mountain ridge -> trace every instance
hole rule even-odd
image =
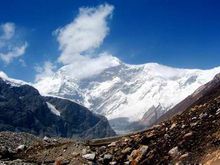
[[[0,72],[0,76],[16,85],[23,84],[31,85],[38,89],[42,95],[68,99],[86,107],[92,111],[92,112],[106,116],[110,122],[111,126],[119,133],[125,133],[138,130],[149,126],[153,123],[170,109],[171,109],[181,101],[194,92],[199,87],[211,80],[216,74],[220,72],[220,67],[216,67],[212,69],[205,70],[197,69],[188,69],[174,68],[156,63],[151,63],[136,65],[126,64],[115,57],[112,57],[112,64],[105,70],[95,75],[85,78],[77,79],[71,71],[74,66],[72,65],[66,65],[57,70],[53,75],[45,77],[33,83],[26,83],[26,82],[9,78],[5,73]],[[149,116],[147,119],[143,119],[144,116]]]
[[[103,116],[95,114],[90,111],[86,108],[76,103],[71,101],[58,98],[50,97],[44,97],[39,94],[38,90],[27,84],[14,86],[14,82],[11,82],[0,78],[0,131],[28,132],[40,136],[58,136],[62,137],[83,138],[93,138],[110,136],[114,136],[115,132],[111,128],[109,124],[107,119]]]
[[[73,100],[80,104],[85,106],[94,112],[105,116],[109,119],[112,126],[118,131],[125,130],[127,126],[135,122],[140,121],[150,108],[154,107],[161,106],[161,112],[157,118],[158,118],[185,98],[196,90],[199,86],[203,85],[212,79],[216,74],[220,72],[220,67],[206,70],[196,69],[188,69],[174,68],[154,63],[150,63],[138,65],[134,65],[126,64],[115,58],[113,58],[115,65],[106,69],[100,73],[81,79],[75,79],[71,72],[71,68],[75,66],[67,65],[61,68],[51,76],[43,78],[35,83],[34,86],[41,92],[46,95],[55,95]],[[123,126],[117,125],[115,124],[120,122],[122,117],[124,122],[128,123]],[[145,122],[148,126],[150,123]],[[155,114],[151,116],[154,118]],[[149,121],[153,119],[150,118]]]
[[[220,85],[220,73],[218,73],[212,80],[205,84],[201,86],[197,89],[190,95],[183,100],[171,109],[166,113],[159,118],[154,124],[161,122],[168,119],[189,109],[196,104],[198,104],[204,100],[205,99],[210,99],[206,97],[208,94],[213,95],[214,92],[219,93],[218,90],[216,90]]]

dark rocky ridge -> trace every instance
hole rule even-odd
[[[68,129],[66,137],[70,137],[74,134],[75,135],[80,134],[77,136],[81,137],[85,137],[89,139],[93,138],[97,138],[114,136],[115,134],[113,130],[109,125],[108,120],[103,116],[96,114],[93,113],[86,108],[78,104],[66,99],[64,99],[53,97],[44,97],[45,100],[55,106],[61,113],[61,117],[65,119],[65,122],[72,126],[68,128]]]
[[[6,82],[0,78],[0,131],[26,132],[41,136],[53,136],[83,138],[100,138],[110,136],[114,136],[115,134],[111,128],[106,118],[102,116],[91,113],[88,109],[73,102],[64,99],[49,97],[42,97],[36,89],[28,85],[17,86],[13,86]],[[54,115],[48,107],[46,102],[49,102],[55,106],[61,112],[61,116]]]

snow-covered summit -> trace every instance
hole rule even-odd
[[[52,76],[41,80],[36,83],[35,86],[41,93],[46,94],[55,95],[75,100],[77,102],[87,107],[97,113],[104,115],[109,119],[113,119],[121,117],[127,118],[131,121],[135,121],[140,120],[147,111],[153,106],[158,106],[159,104],[163,107],[164,111],[172,107],[191,93],[200,86],[211,80],[216,74],[220,72],[220,67],[214,68],[209,70],[189,69],[184,69],[174,68],[154,63],[149,63],[141,65],[128,65],[117,60],[117,65],[110,66],[103,71],[95,75],[84,78],[81,80],[76,79],[72,73],[72,65],[67,65],[61,68]],[[83,69],[83,65],[82,68],[77,69]]]

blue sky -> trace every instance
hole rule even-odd
[[[96,0],[28,0],[0,0],[0,24],[12,23],[15,28],[13,35],[10,39],[1,39],[6,43],[2,49],[0,41],[0,53],[8,55],[10,50],[14,53],[10,59],[0,60],[0,69],[7,73],[11,77],[31,81],[35,80],[36,71],[36,67],[42,66],[45,61],[56,61],[62,52],[59,49],[60,44],[57,40],[57,36],[53,34],[56,29],[61,28],[72,22],[78,15],[80,7],[96,7],[99,5],[107,3],[113,6],[114,9],[111,14],[111,18],[107,21],[108,25],[109,31],[104,40],[97,49],[100,51],[104,50],[109,52],[123,61],[132,64],[140,64],[150,62],[155,62],[170,66],[188,68],[200,68],[205,69],[219,66],[220,56],[220,1],[216,0],[142,0],[135,1],[133,0],[108,0],[104,1]],[[24,53],[20,48],[25,48]]]

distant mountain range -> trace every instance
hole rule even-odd
[[[44,95],[50,95],[62,97],[70,99],[88,108],[93,112],[106,116],[109,120],[112,127],[119,133],[125,133],[144,128],[151,125],[170,109],[171,109],[181,101],[194,92],[199,87],[211,80],[216,74],[220,72],[220,67],[207,70],[193,69],[184,69],[174,68],[154,63],[149,63],[141,65],[129,65],[122,62],[113,56],[112,61],[113,65],[102,72],[83,79],[76,79],[71,71],[74,66],[72,65],[66,65],[60,68],[56,73],[51,76],[45,77],[41,79],[33,85]]]
[[[26,132],[41,136],[55,136],[77,138],[84,138],[86,139],[107,137],[116,135],[110,126],[107,119],[103,116],[95,114],[90,111],[86,108],[74,102],[64,99],[52,97],[44,97],[39,94],[38,90],[29,85],[24,82],[8,78],[6,75],[1,72],[0,77],[0,131]]]

